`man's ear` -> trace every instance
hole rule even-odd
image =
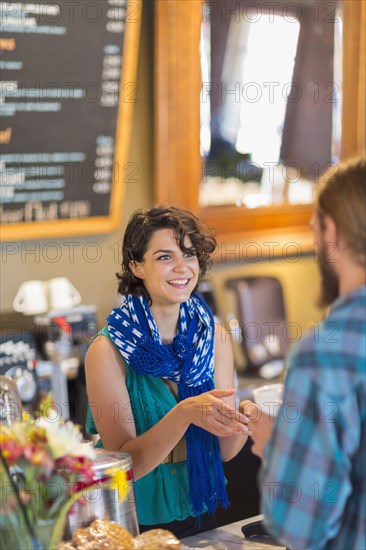
[[[326,214],[323,218],[323,233],[325,240],[329,243],[339,244],[339,233],[336,224],[334,220],[331,216],[327,215]]]
[[[140,279],[144,279],[144,272],[143,268],[142,263],[133,260],[129,262],[129,266],[134,276]]]

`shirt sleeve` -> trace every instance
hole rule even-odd
[[[284,400],[276,419],[272,436],[265,449],[260,479],[262,510],[268,530],[279,540],[292,548],[301,549],[319,549],[324,547],[339,531],[342,514],[352,489],[350,477],[352,454],[357,447],[360,435],[356,425],[359,414],[356,397],[350,394],[341,398],[326,393],[321,386],[321,372],[316,371],[317,366],[313,364],[307,368],[302,357],[301,364],[291,363],[287,376]]]

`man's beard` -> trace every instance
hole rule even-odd
[[[328,257],[327,245],[323,243],[320,243],[319,254],[318,258],[319,264],[319,269],[321,280],[321,285],[319,294],[317,300],[317,305],[320,307],[329,307],[339,296],[339,278],[333,266]]]

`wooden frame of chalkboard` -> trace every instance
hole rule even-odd
[[[3,54],[1,64],[3,79],[0,89],[2,117],[0,132],[1,153],[0,158],[0,174],[2,192],[0,197],[1,221],[0,241],[6,241],[106,233],[117,228],[121,220],[121,209],[126,181],[132,181],[134,166],[128,160],[134,104],[137,100],[138,89],[136,79],[142,0],[83,0],[74,5],[53,0],[49,3],[10,3],[0,0],[2,36],[0,46]]]

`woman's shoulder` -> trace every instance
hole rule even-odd
[[[92,342],[96,340],[100,337],[103,336],[111,340],[111,337],[109,331],[108,326],[105,326],[93,337]]]
[[[110,336],[109,331],[107,326],[105,326],[93,337],[90,343],[87,353],[90,355],[90,353],[97,353],[98,350],[103,350],[108,349],[114,347],[114,345]]]
[[[107,326],[98,332],[90,344],[86,354],[86,365],[96,362],[99,364],[102,363],[114,364],[124,368],[125,365],[121,355],[111,339]]]

